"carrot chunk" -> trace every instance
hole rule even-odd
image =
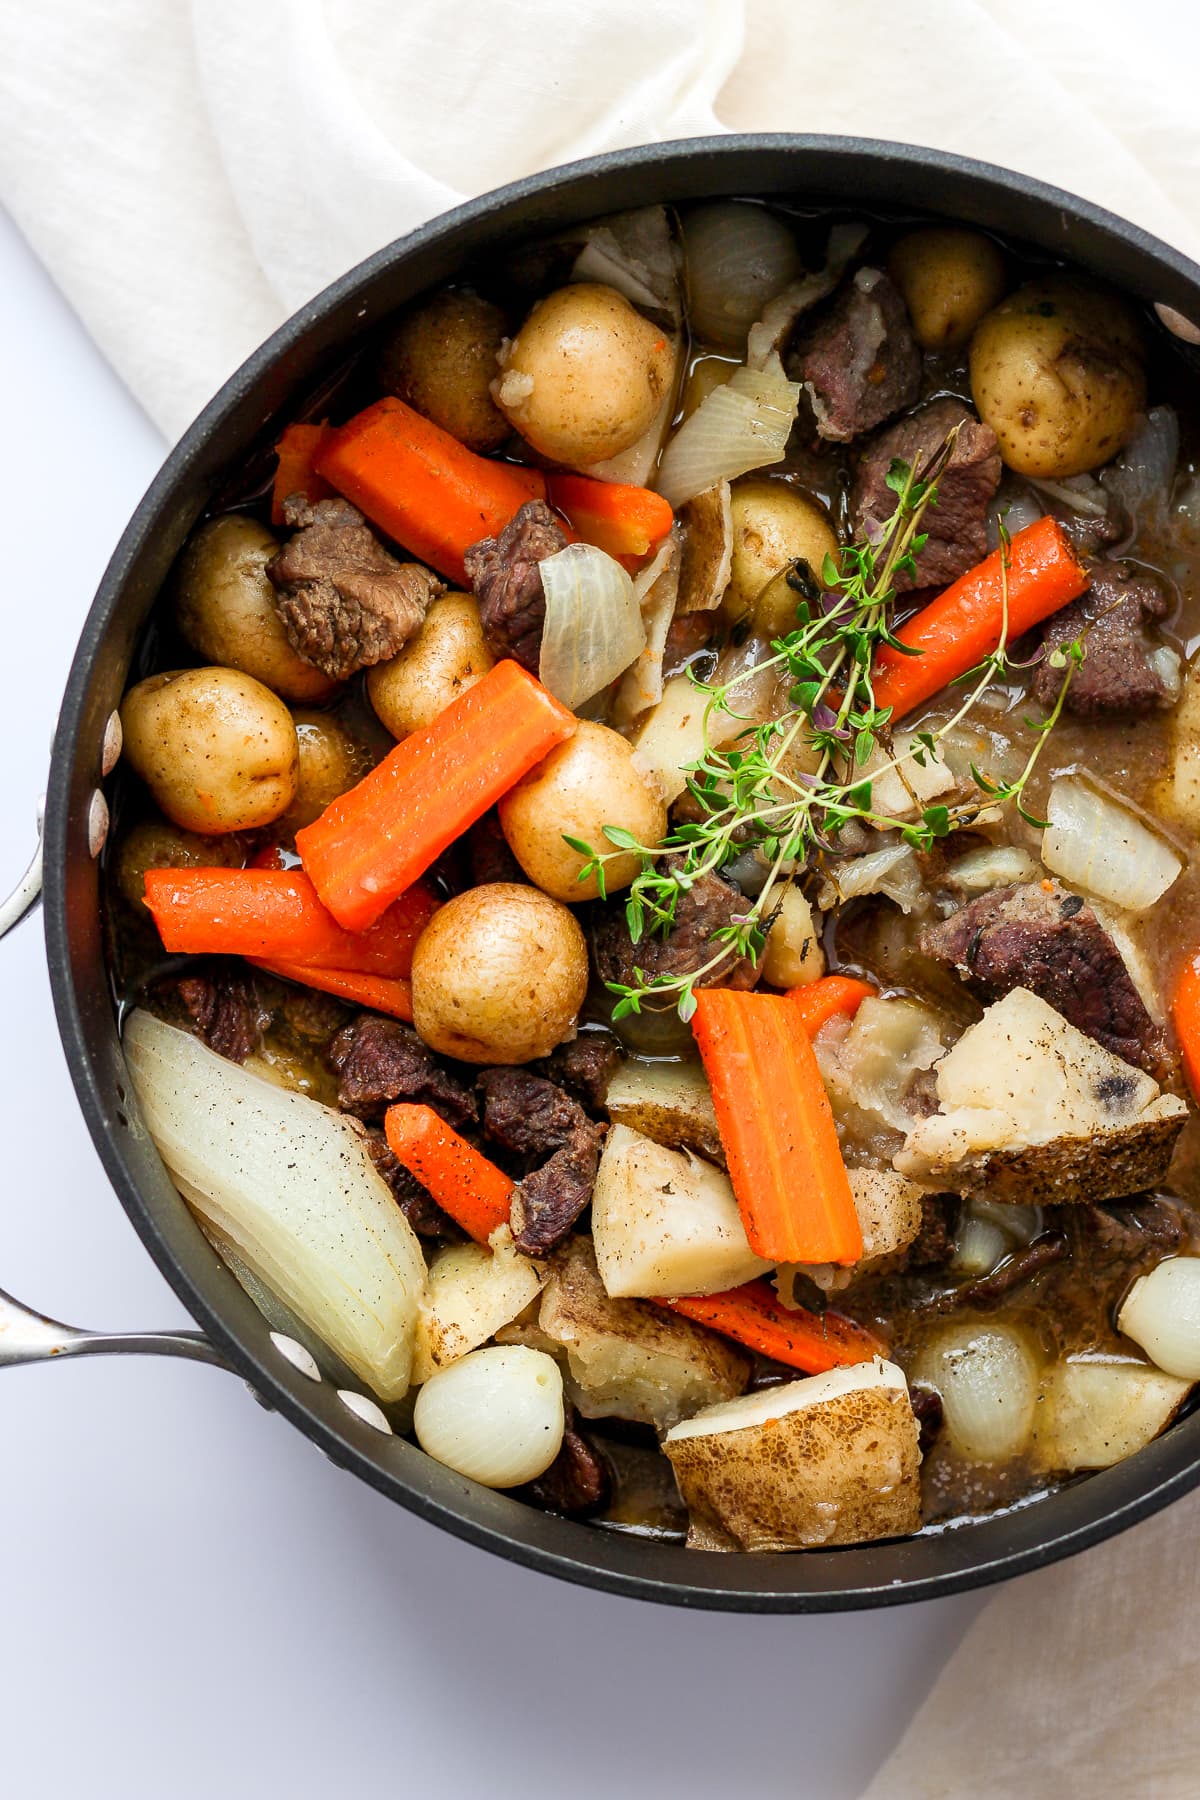
[[[398,1018],[411,1023],[413,1015],[411,982],[403,979],[253,957],[246,960],[265,972]]]
[[[693,1031],[709,1082],[732,1185],[749,1243],[756,1254],[773,1263],[853,1263],[863,1256],[862,1233],[832,1114],[813,1049],[789,998],[723,989],[697,991]]]
[[[439,904],[427,885],[413,887],[386,909],[368,929],[358,933],[344,929],[321,902],[309,877],[302,870],[206,868],[148,869],[145,878],[145,898],[165,948],[175,954],[230,954],[307,966],[322,966],[392,979],[410,976],[414,944]]]
[[[898,630],[896,638],[918,654],[906,654],[884,645],[875,657],[874,692],[877,707],[891,707],[896,721],[978,664],[999,646],[1004,629],[1005,588],[1000,549],[953,583]],[[1010,542],[1007,578],[1007,642],[1012,642],[1085,591],[1090,579],[1064,530],[1051,516],[1044,516],[1015,535]]]
[[[332,431],[327,424],[296,423],[288,426],[276,446],[277,466],[272,489],[271,522],[276,526],[284,524],[283,502],[291,495],[301,492],[312,505],[334,492],[329,483],[315,473],[314,462]]]
[[[430,1192],[438,1205],[478,1242],[485,1243],[499,1225],[508,1221],[513,1180],[472,1146],[427,1105],[402,1103],[391,1106],[384,1117],[387,1143],[400,1162]]]
[[[738,1288],[709,1296],[666,1299],[657,1302],[740,1343],[751,1350],[813,1375],[835,1367],[862,1362],[886,1354],[886,1347],[871,1331],[830,1308],[820,1315],[803,1308],[785,1308],[766,1280],[757,1280]]]
[[[579,475],[551,473],[546,479],[550,504],[566,515],[578,537],[616,557],[643,558],[671,529],[675,518],[671,506],[663,497],[643,487],[601,481]]]
[[[347,931],[364,932],[430,865],[438,856],[555,745],[571,737],[578,723],[573,715],[517,663],[503,660],[441,712],[431,725],[408,736],[356,786],[333,801],[317,820],[297,833],[295,847],[324,904]]]
[[[1171,1007],[1172,1019],[1179,1041],[1185,1072],[1194,1097],[1200,1103],[1200,949],[1190,954],[1176,985]]]
[[[482,457],[398,399],[386,396],[331,433],[316,458],[315,471],[405,549],[460,585],[465,585],[464,553],[471,545],[504,529],[524,502],[546,496],[546,480],[541,471]]]
[[[812,1039],[828,1020],[839,1015],[854,1015],[862,1001],[875,995],[878,990],[863,980],[832,974],[808,985],[791,989],[786,996],[798,1015],[808,1037]]]

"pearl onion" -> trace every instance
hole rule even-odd
[[[536,1478],[555,1460],[561,1446],[564,1429],[563,1383],[558,1366],[547,1353],[522,1346],[490,1346],[468,1354],[432,1376],[420,1390],[413,1413],[417,1441],[428,1454],[459,1473],[491,1488],[510,1488]]]
[[[1169,1374],[1189,1380],[1200,1380],[1200,1258],[1180,1256],[1159,1263],[1150,1273],[1135,1282],[1119,1313],[1119,1330],[1138,1344],[1158,1367]]]

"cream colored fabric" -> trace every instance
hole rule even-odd
[[[279,321],[355,261],[444,207],[536,168],[630,143],[717,130],[793,129],[874,135],[965,151],[1054,180],[1129,215],[1182,245],[1200,238],[1186,211],[1197,168],[1186,59],[1160,59],[1103,29],[1103,10],[1120,19],[1118,0],[1078,8],[1035,0],[837,0],[596,0],[584,7],[548,0],[87,0],[0,0],[0,195],[119,371],[168,435],[177,434],[225,376]],[[1113,102],[1118,78],[1133,97]]]
[[[238,362],[289,313],[354,262],[441,209],[535,168],[636,142],[726,129],[827,131],[931,144],[1015,167],[1086,195],[1195,253],[1200,247],[1200,135],[1193,94],[1200,26],[1182,0],[1056,0],[590,0],[207,0],[0,0],[0,195],[111,361],[168,435],[175,435]],[[1038,1800],[1130,1794],[1162,1800],[1200,1795],[1200,1714],[1194,1700],[1200,1661],[1200,1576],[1191,1550],[1200,1504],[1193,1500],[1089,1555],[1001,1590],[985,1608],[900,1749],[871,1787],[871,1800]]]

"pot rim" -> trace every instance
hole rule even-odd
[[[965,216],[922,190],[941,178],[956,200],[1004,200],[1062,220],[1063,252],[1079,258],[1079,247],[1064,240],[1078,226],[1092,246],[1117,247],[1154,266],[1156,286],[1143,296],[1200,316],[1200,266],[1139,227],[1047,183],[949,152],[854,137],[774,133],[686,139],[614,151],[523,178],[452,209],[374,253],[301,307],[228,379],[167,456],[117,544],[85,623],[66,686],[53,749],[45,825],[45,932],[52,988],[60,1035],[82,1112],[109,1179],[139,1235],[187,1309],[253,1389],[334,1460],[417,1515],[484,1549],[584,1585],[681,1606],[739,1611],[814,1612],[906,1603],[981,1586],[1046,1565],[1125,1529],[1200,1484],[1200,1413],[1127,1462],[1006,1512],[904,1540],[785,1556],[687,1551],[556,1518],[464,1482],[397,1439],[383,1440],[351,1415],[322,1409],[295,1371],[273,1359],[262,1319],[246,1300],[217,1299],[189,1266],[130,1168],[126,1119],[108,1091],[93,1040],[106,1029],[93,994],[81,993],[81,972],[99,952],[98,909],[80,872],[80,734],[96,728],[92,674],[147,538],[172,520],[173,503],[217,431],[253,403],[264,378],[281,368],[314,330],[388,274],[483,223],[511,224],[525,234],[615,210],[611,196],[590,205],[588,192],[622,178],[662,174],[660,199],[693,198],[683,175],[701,165],[761,166],[760,178],[730,188],[708,177],[701,192],[796,193],[808,179],[815,207],[832,173],[864,177],[871,208],[931,216]],[[787,180],[772,187],[765,182],[768,165],[782,166]],[[113,1058],[120,1060],[111,1010],[106,1024]],[[256,414],[260,429],[274,416],[271,407]],[[251,1313],[261,1329],[242,1330]]]

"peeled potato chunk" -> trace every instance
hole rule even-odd
[[[915,1532],[921,1525],[918,1433],[903,1372],[892,1363],[878,1359],[756,1392],[705,1410],[671,1429],[662,1443],[690,1514],[689,1546],[697,1548],[776,1551],[862,1543]]]
[[[894,1160],[897,1170],[927,1184],[1023,1204],[1103,1201],[1153,1188],[1162,1181],[1188,1110],[1181,1098],[1162,1093],[1152,1077],[1105,1050],[1030,991],[1018,987],[990,1007],[935,1066],[940,1110],[916,1122]]]

